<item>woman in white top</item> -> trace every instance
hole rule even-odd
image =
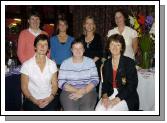
[[[109,37],[114,34],[120,34],[124,37],[126,45],[126,49],[124,55],[129,57],[135,60],[135,54],[137,53],[138,47],[138,38],[137,31],[136,31],[133,29],[127,26],[126,27],[125,20],[125,16],[124,12],[120,9],[121,10],[116,10],[115,13],[115,21],[116,25],[118,26],[113,29],[108,31],[108,33],[107,37]]]
[[[36,51],[35,55],[24,63],[23,64],[21,70],[21,88],[25,98],[23,104],[23,109],[25,110],[32,111],[47,111],[54,110],[55,106],[54,105],[54,98],[57,92],[58,87],[57,82],[57,67],[55,63],[46,56],[47,51],[48,53],[49,45],[49,39],[46,35],[42,34],[40,34],[35,38],[34,45]]]

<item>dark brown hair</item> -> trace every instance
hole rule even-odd
[[[38,35],[35,39],[34,43],[34,47],[36,47],[38,42],[41,40],[43,40],[41,41],[47,40],[48,44],[48,49],[50,49],[50,45],[49,38],[48,36],[44,34],[42,34]]]
[[[106,49],[109,50],[110,43],[112,42],[116,42],[120,43],[122,47],[121,52],[121,54],[122,56],[126,48],[125,41],[123,36],[118,34],[113,34],[115,35],[112,35],[108,38],[107,42]]]

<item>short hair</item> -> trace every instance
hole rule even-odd
[[[128,18],[128,14],[127,11],[121,8],[119,8],[115,10],[114,13],[114,18],[117,12],[119,12],[123,15],[124,19],[125,25],[128,25],[129,27],[130,23]]]
[[[89,19],[93,20],[94,26],[94,31],[93,29],[94,34],[96,30],[96,25],[94,17],[90,16],[86,16],[83,21],[83,33],[85,36],[86,31],[84,27],[85,23],[86,25],[86,20]]]
[[[85,50],[84,43],[83,41],[79,39],[75,39],[71,44],[71,49],[73,46],[74,45],[78,43],[82,44],[82,45]]]
[[[108,51],[109,49],[111,41],[112,42],[116,42],[120,43],[122,48],[121,51],[121,55],[123,55],[125,51],[126,47],[124,37],[122,35],[118,34],[113,34],[115,35],[112,35],[108,38],[107,43],[107,47],[106,47]]]
[[[50,45],[49,38],[47,35],[43,34],[39,34],[35,39],[34,43],[34,47],[36,47],[38,42],[41,40],[44,41],[45,39],[48,43],[48,49],[50,49]]]
[[[40,14],[36,11],[32,11],[28,14],[28,18],[29,20],[32,16],[39,17],[40,19]]]

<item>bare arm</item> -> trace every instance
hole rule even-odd
[[[46,97],[45,99],[41,99],[41,103],[40,103],[39,107],[42,108],[46,107],[54,98],[56,94],[58,89],[57,78],[57,73],[55,73],[52,75],[51,84],[52,90],[50,96]]]
[[[58,88],[57,77],[57,73],[54,73],[51,80],[52,90],[51,94],[56,95]]]
[[[33,103],[38,105],[38,103],[36,99],[32,96],[28,89],[29,77],[27,75],[23,74],[21,74],[21,89],[23,93],[26,98],[33,102]]]
[[[71,93],[75,93],[79,90],[78,89],[69,84],[65,84],[64,87],[65,91],[67,91]]]
[[[138,49],[138,38],[134,38],[133,40],[132,38],[132,47],[135,55],[137,53]]]
[[[99,60],[100,58],[96,56],[97,57],[94,57],[93,61],[95,62]]]

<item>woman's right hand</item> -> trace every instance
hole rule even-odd
[[[41,108],[44,106],[42,106],[43,100],[41,99],[35,99],[34,97],[30,96],[29,99],[30,100],[36,105]]]
[[[109,107],[110,103],[110,101],[108,97],[105,97],[104,99],[103,97],[101,103],[102,101],[102,106],[103,104],[106,109]]]

